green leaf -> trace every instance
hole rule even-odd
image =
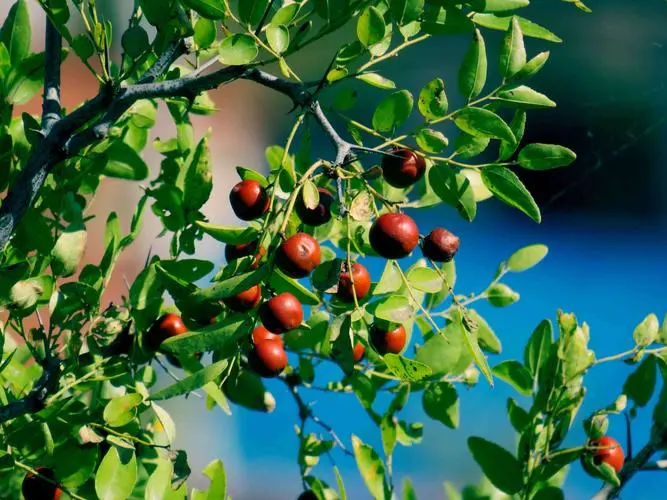
[[[221,360],[206,367],[192,374],[176,383],[158,391],[149,398],[152,400],[159,400],[170,399],[177,396],[191,392],[198,389],[207,383],[218,378],[228,366],[228,360]]]
[[[502,141],[500,147],[499,156],[499,160],[508,160],[515,152],[525,133],[526,120],[527,116],[525,110],[517,109],[509,125],[515,137],[515,142]]]
[[[397,426],[392,414],[386,413],[380,422],[380,426],[383,448],[386,457],[391,457],[397,441]]]
[[[456,375],[464,370],[470,363],[471,359],[467,349],[464,345],[463,334],[462,328],[453,324],[449,324],[440,334],[436,334],[427,340],[423,346],[417,350],[415,358],[418,361],[430,367],[434,375]],[[462,363],[467,366],[461,368]],[[456,369],[461,369],[458,373]]]
[[[517,16],[522,32],[526,36],[542,39],[553,42],[559,43],[563,40],[547,29],[528,20]],[[480,26],[496,30],[507,31],[510,25],[511,18],[506,16],[498,16],[491,14],[478,13],[473,15],[472,19],[474,23]]]
[[[190,356],[196,353],[203,352],[218,351],[229,345],[233,344],[251,328],[251,320],[246,315],[236,314],[225,318],[221,323],[217,323],[196,331],[192,331],[168,339],[161,344],[159,348],[180,356]]]
[[[459,78],[458,80],[460,93],[468,100],[470,100],[478,96],[482,91],[486,82],[487,74],[487,60],[485,43],[482,34],[477,28],[474,32],[472,42],[465,56],[459,71]]]
[[[509,360],[501,362],[492,369],[493,374],[513,387],[523,395],[528,396],[531,394],[533,384],[530,372],[520,363],[514,360]]]
[[[447,114],[448,108],[448,101],[445,90],[445,85],[443,79],[436,78],[421,89],[418,100],[418,107],[421,113],[427,121],[432,121],[443,117]]]
[[[466,313],[470,319],[476,323],[477,329],[477,339],[481,349],[494,354],[499,354],[502,350],[502,346],[500,341],[491,328],[481,315],[474,309],[467,309]]]
[[[523,488],[522,466],[516,458],[506,450],[498,445],[482,438],[473,436],[468,439],[468,446],[475,460],[481,468],[484,474],[495,487],[507,494],[512,495],[518,493]]]
[[[538,92],[524,85],[518,85],[516,86],[506,87],[495,94],[494,101],[508,106],[528,109],[533,108],[547,108],[556,107],[556,103],[550,99],[545,95]]]
[[[519,294],[506,285],[501,283],[497,283],[490,286],[486,292],[486,296],[489,303],[495,307],[505,307],[515,303],[519,300],[520,296]]]
[[[137,478],[137,464],[135,455],[133,450],[111,446],[100,464],[95,477],[95,492],[100,500],[126,500],[131,494],[134,488]]]
[[[473,327],[478,325],[471,325],[467,318],[460,314],[460,320],[456,323],[460,323],[461,328],[463,335],[464,344],[468,351],[472,359],[485,377],[491,386],[493,386],[493,379],[491,370],[486,357],[483,352],[482,352],[478,341],[473,334],[474,332]]]
[[[113,398],[107,404],[104,409],[103,416],[106,423],[111,427],[121,427],[131,422],[137,415],[137,408],[143,401],[143,397],[137,393],[133,393]]]
[[[459,422],[459,400],[456,390],[453,385],[447,382],[438,382],[429,384],[423,393],[422,400],[423,407],[425,412],[429,417],[442,423],[446,426],[454,429],[458,428]]]
[[[278,269],[274,269],[270,277],[270,285],[277,293],[286,292],[290,292],[304,305],[318,306],[321,303],[320,298],[314,293],[300,284],[297,280],[290,278]]]
[[[257,239],[258,235],[257,230],[251,227],[220,226],[201,221],[197,221],[194,223],[204,231],[204,232],[218,241],[228,244],[236,245],[240,244],[249,243]]]
[[[348,13],[350,0],[315,0],[315,10],[321,17],[330,23],[339,19],[340,19]]]
[[[261,20],[268,7],[269,9],[270,0],[240,0],[238,3],[238,11],[241,21],[250,25],[257,25]]]
[[[418,145],[425,152],[432,154],[437,154],[442,152],[449,145],[449,141],[445,135],[438,131],[427,128],[421,128],[415,138]]]
[[[148,479],[144,496],[145,500],[181,500],[185,498],[184,491],[185,485],[182,485],[179,491],[175,491],[172,487],[173,465],[171,461],[163,458],[157,459],[157,466]]]
[[[140,26],[133,26],[124,32],[121,39],[121,44],[125,53],[130,57],[135,59],[141,56],[142,54],[150,49],[150,44],[147,32]]]
[[[183,206],[185,210],[199,210],[209,198],[212,190],[212,168],[207,135],[198,144],[191,162],[186,173],[184,182],[183,199]]]
[[[383,356],[383,359],[386,364],[388,369],[396,376],[399,377],[402,381],[415,382],[431,375],[432,371],[430,367],[422,362],[406,358],[397,354],[389,353]]]
[[[539,490],[532,498],[532,500],[565,500],[565,496],[563,490],[555,486],[548,486]]]
[[[402,282],[401,275],[391,261],[387,261],[383,272],[379,281],[373,291],[373,295],[380,295],[395,292],[401,288]]]
[[[531,170],[545,170],[567,166],[576,160],[576,154],[571,150],[565,147],[557,145],[543,144],[536,143],[530,144],[524,147],[519,154],[517,160],[521,167]]]
[[[405,323],[411,320],[414,314],[414,311],[409,299],[407,297],[400,295],[393,295],[383,299],[379,302],[375,311],[375,317],[394,323]]]
[[[455,208],[466,220],[471,221],[475,218],[477,207],[473,190],[469,181],[463,174],[455,172],[451,167],[443,164],[436,164],[428,171],[428,179],[430,186],[436,194],[442,201]]]
[[[381,132],[388,132],[393,130],[404,123],[410,115],[413,107],[413,98],[411,93],[405,90],[394,93],[384,98],[379,104],[375,110],[372,118],[373,128]]]
[[[71,226],[60,235],[51,253],[52,261],[52,269],[58,275],[66,277],[75,273],[85,253],[87,241],[87,236],[86,229],[76,224]]]
[[[377,73],[371,72],[367,72],[356,76],[356,78],[370,85],[383,89],[395,89],[396,85],[393,81],[386,78]]]
[[[28,55],[30,53],[31,37],[32,36],[28,6],[26,0],[17,0],[11,7],[0,31],[0,42],[4,44],[9,54],[10,61],[13,66],[19,66]]]
[[[548,247],[539,243],[521,248],[513,253],[508,260],[506,266],[507,270],[514,272],[521,272],[529,269],[540,263],[548,254]]]
[[[641,323],[638,324],[633,333],[633,339],[636,345],[641,346],[647,346],[654,342],[658,339],[660,326],[658,318],[655,314],[651,313],[644,318]]]
[[[516,139],[512,131],[502,118],[487,109],[471,107],[462,109],[456,116],[455,123],[461,130],[471,135],[478,137],[488,137],[500,139],[509,142],[516,143]]]
[[[79,58],[84,61],[86,61],[95,53],[95,49],[91,40],[89,36],[85,33],[80,33],[74,37],[70,44],[71,47]]]
[[[312,181],[308,180],[304,183],[301,194],[305,207],[311,210],[315,209],[319,204],[320,198],[318,188]]]
[[[341,500],[347,500],[346,492],[345,489],[343,479],[337,466],[333,467],[336,478],[338,488]]]
[[[120,141],[115,141],[104,153],[103,166],[101,174],[108,177],[138,181],[146,179],[149,173],[148,167],[144,161],[134,149],[125,143]]]
[[[524,364],[536,380],[541,369],[548,360],[553,340],[553,329],[550,320],[544,320],[540,322],[531,335],[526,345],[524,352]]]
[[[509,11],[528,6],[531,0],[474,0],[471,2],[471,9],[482,12],[490,12],[505,13]]]
[[[389,0],[390,11],[393,18],[399,25],[404,25],[410,22],[417,20],[424,11],[425,0]]]
[[[526,188],[517,176],[510,170],[506,168],[498,166],[492,166],[482,169],[482,179],[487,188],[493,193],[495,197],[507,204],[522,211],[537,223],[541,223],[541,214],[539,208]]]
[[[412,267],[407,274],[407,278],[410,285],[417,290],[429,293],[437,293],[443,288],[443,281],[439,274],[434,269],[423,267]]]
[[[66,457],[66,459],[60,460],[56,460],[53,465],[54,472],[60,485],[70,489],[74,489],[83,485],[93,474],[98,462],[99,449],[95,446],[82,446],[73,440],[69,440],[64,443],[57,446],[54,451],[54,456],[59,457]]]
[[[276,53],[281,54],[285,52],[288,48],[290,43],[290,34],[289,30],[286,26],[271,24],[266,29],[266,36],[270,46]]]
[[[385,477],[385,470],[384,465],[376,452],[369,445],[365,444],[356,436],[352,434],[352,441],[355,459],[361,475],[371,495],[376,499],[382,499],[387,498],[385,493],[388,489]]]
[[[403,500],[417,500],[416,492],[414,490],[412,483],[410,479],[406,477],[403,482]]]
[[[203,472],[211,481],[209,488],[204,492],[195,491],[193,495],[193,500],[215,500],[227,498],[226,488],[227,490],[226,476],[223,463],[218,459],[207,465]]]
[[[650,400],[653,394],[655,388],[657,375],[657,365],[655,356],[646,356],[642,362],[632,374],[627,379],[623,387],[623,393],[627,395],[637,406],[644,407]]]
[[[507,405],[507,411],[510,422],[517,433],[522,433],[527,426],[529,425],[530,421],[530,417],[528,413],[515,402],[512,398],[508,398]]]
[[[181,0],[185,5],[195,11],[202,16],[208,19],[215,20],[223,19],[226,13],[223,2],[219,0]]]
[[[529,60],[519,72],[515,76],[516,79],[526,79],[531,77],[538,73],[543,67],[546,63],[550,55],[549,51],[545,51],[538,54]]]
[[[385,37],[386,27],[382,14],[377,7],[367,7],[358,18],[357,25],[357,36],[359,40],[365,47],[369,47],[379,42]]]
[[[503,77],[510,78],[519,72],[523,68],[526,63],[526,51],[523,36],[517,17],[512,17],[510,28],[505,37],[501,46],[500,57],[500,72]]]
[[[194,28],[194,39],[198,48],[205,49],[211,46],[215,41],[217,37],[217,29],[214,21],[201,17],[196,22]]]
[[[245,65],[250,63],[255,60],[259,53],[259,49],[255,41],[250,35],[242,34],[234,34],[224,39],[221,44],[219,50],[221,63],[231,66]]]

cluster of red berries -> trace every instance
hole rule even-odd
[[[252,349],[249,358],[252,367],[263,376],[277,376],[286,366],[288,361],[280,334],[298,328],[303,320],[303,308],[297,298],[289,292],[284,292],[263,302],[262,286],[258,284],[223,300],[227,307],[236,312],[247,312],[258,307],[261,324],[252,333]],[[369,238],[375,253],[387,259],[399,259],[407,256],[419,245],[420,237],[418,227],[412,218],[402,213],[389,213],[379,216],[370,229]],[[286,239],[277,250],[274,263],[287,275],[296,279],[306,278],[321,262],[321,250],[318,241],[308,233],[300,232]],[[384,179],[392,186],[404,188],[413,184],[423,177],[426,169],[424,158],[407,149],[395,149],[384,156],[382,164]],[[234,186],[230,194],[230,202],[233,210],[240,219],[248,221],[262,217],[269,210],[270,198],[265,188],[256,180],[246,179]],[[337,295],[340,300],[350,302],[363,299],[371,290],[371,279],[367,268],[358,262],[349,266],[343,265],[340,272]],[[443,228],[437,228],[421,240],[424,257],[439,262],[451,261],[459,247],[459,238]],[[399,353],[405,348],[406,334],[404,327],[376,322],[371,326],[369,341],[379,354]],[[327,189],[319,187],[319,203],[313,208],[308,208],[300,197],[295,205],[296,213],[306,226],[320,226],[331,220],[334,197]],[[225,255],[228,262],[244,257],[254,256],[252,267],[256,268],[267,251],[256,241],[225,246]],[[188,331],[178,315],[165,315],[157,321],[158,334],[152,335],[155,349],[167,338]],[[359,362],[365,354],[365,345],[358,341],[354,346],[354,359]]]

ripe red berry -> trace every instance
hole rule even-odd
[[[153,350],[157,350],[162,342],[168,339],[185,333],[188,331],[181,317],[174,313],[167,313],[162,316],[156,321],[148,332],[145,341],[146,346]]]
[[[269,198],[265,189],[256,180],[244,180],[235,185],[230,193],[230,202],[233,210],[237,217],[243,220],[248,221],[256,219],[263,215],[269,209]]]
[[[624,453],[622,447],[614,438],[607,436],[603,436],[602,438],[590,441],[588,445],[593,455],[593,460],[596,465],[606,463],[612,467],[617,473],[621,471],[624,463]]]
[[[383,156],[382,163],[383,176],[387,183],[394,187],[401,188],[405,188],[414,184],[422,178],[426,170],[425,158],[410,150],[406,149],[394,148],[388,154]]]
[[[406,333],[405,328],[401,325],[392,330],[389,330],[385,327],[375,324],[373,324],[370,331],[371,338],[371,342],[376,351],[383,355],[388,353],[399,354],[405,346],[406,342]]]
[[[369,238],[372,247],[376,253],[387,259],[397,259],[402,258],[410,254],[419,243],[419,231],[416,224],[412,218],[402,213],[388,213],[380,216],[373,224],[370,229]]]
[[[301,304],[295,296],[288,292],[284,292],[266,301],[260,308],[259,315],[264,326],[270,331],[279,334],[292,330],[298,327],[303,320],[303,309]]]
[[[355,362],[359,362],[364,356],[365,352],[365,348],[363,344],[361,342],[357,342],[354,346],[353,353],[353,355]]]
[[[55,476],[52,470],[41,467],[35,470],[41,475],[37,476],[30,472],[25,477],[22,484],[22,492],[25,500],[59,500],[63,492],[61,488],[44,479],[40,476],[43,476],[55,482]]]
[[[238,312],[246,312],[258,306],[261,300],[262,296],[261,286],[258,284],[231,297],[226,298],[222,301],[232,310]]]
[[[282,345],[283,343],[281,336],[271,332],[264,327],[262,324],[253,329],[252,336],[252,340],[254,345],[258,345],[263,342],[267,340],[274,340],[278,342]]]
[[[423,254],[427,258],[437,262],[448,262],[452,260],[459,249],[460,239],[448,230],[441,228],[436,228],[423,240],[422,247]]]
[[[252,265],[253,269],[257,267],[259,262],[266,252],[265,248],[261,245],[257,251],[258,241],[256,240],[251,242],[234,245],[228,243],[225,247],[225,258],[228,263],[240,258],[252,255],[255,255],[255,259]]]
[[[305,277],[317,267],[321,261],[321,252],[319,244],[313,237],[305,233],[297,233],[286,240],[279,249],[278,260],[278,264],[285,273],[294,278],[301,278]]]
[[[280,374],[288,364],[287,355],[282,342],[275,340],[266,340],[256,345],[250,353],[249,360],[252,369],[260,375],[264,377],[274,377]]]
[[[296,204],[296,212],[297,214],[304,224],[311,226],[319,226],[328,222],[331,218],[331,206],[334,200],[333,195],[326,189],[322,187],[318,188],[319,196],[319,203],[315,208],[311,209],[306,206],[301,196],[299,197]]]
[[[339,276],[338,291],[338,297],[345,301],[349,302],[354,300],[353,290],[358,300],[367,295],[370,290],[371,284],[370,276],[368,271],[363,265],[356,263],[352,263],[352,272],[350,273],[347,267],[347,263],[344,263]]]

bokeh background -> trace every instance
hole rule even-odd
[[[463,239],[457,260],[459,293],[484,289],[499,262],[523,245],[542,242],[551,248],[547,259],[535,269],[509,278],[508,283],[522,295],[519,303],[507,309],[479,308],[504,343],[503,359],[520,358],[527,337],[542,318],[554,318],[557,307],[576,314],[591,325],[593,347],[600,357],[630,348],[632,328],[649,312],[667,313],[667,269],[665,251],[667,240],[667,179],[665,139],[667,135],[667,3],[663,0],[588,0],[594,14],[586,15],[559,0],[535,0],[528,17],[557,33],[566,43],[556,45],[528,38],[529,54],[551,49],[551,60],[531,85],[559,102],[557,109],[529,113],[527,141],[561,143],[575,150],[580,158],[570,168],[535,175],[519,172],[542,207],[544,221],[540,226],[495,201],[484,202],[473,225],[462,221],[452,209],[443,206],[414,214],[423,232],[443,223]],[[202,400],[195,397],[166,404],[178,424],[178,446],[188,451],[193,467],[194,483],[207,484],[198,471],[217,456],[225,462],[233,499],[295,499],[301,488],[295,460],[298,442],[292,428],[297,418],[295,405],[281,384],[268,382],[278,406],[270,416],[235,408],[231,418],[218,409],[205,413]],[[459,486],[479,480],[480,474],[466,447],[467,436],[479,435],[513,448],[516,439],[504,412],[507,398],[523,399],[500,381],[494,389],[481,382],[475,390],[461,392],[461,428],[455,432],[424,418],[419,399],[415,397],[403,415],[409,421],[425,421],[423,444],[395,451],[395,476],[413,478],[419,498],[443,498],[442,481],[449,480]],[[237,223],[228,205],[227,192],[236,181],[235,165],[265,170],[264,147],[284,141],[292,118],[287,100],[251,83],[238,82],[211,93],[221,112],[196,121],[199,134],[213,126],[214,192],[204,211],[214,223]],[[435,75],[450,83],[450,101],[456,102],[456,72],[469,41],[467,36],[437,38],[384,65],[383,74],[415,93]],[[315,411],[348,442],[353,432],[380,449],[379,433],[351,395],[330,396],[315,391],[305,396],[316,401]],[[107,180],[92,208],[103,217],[91,229],[89,259],[97,260],[101,252],[101,227],[110,209],[128,221],[140,192],[135,185]],[[631,368],[618,362],[597,366],[587,378],[588,395],[581,416],[614,400]],[[160,226],[149,220],[143,237],[122,260],[109,299],[125,292],[121,276],[135,277],[149,251],[166,253],[167,241],[155,240]],[[97,91],[96,81],[72,55],[64,65],[63,100],[69,109]],[[336,37],[326,38],[293,63],[305,77],[319,78],[337,46]],[[665,473],[645,472],[636,477],[625,490],[624,498],[647,499],[664,498]],[[600,485],[574,463],[565,486],[567,499],[589,499]],[[368,498],[353,460],[336,451],[333,456],[346,481],[349,499]],[[134,2],[99,0],[107,18],[124,25]],[[632,425],[635,450],[647,440],[651,411],[643,411]],[[36,2],[32,2],[34,50],[41,50],[44,21]],[[222,262],[222,245],[206,239],[199,255]],[[174,132],[164,109],[154,135],[168,138]],[[315,474],[333,484],[331,465],[324,456]],[[612,420],[611,434],[624,443],[625,427],[621,417]],[[330,155],[329,144],[316,133],[314,150],[321,156]],[[486,31],[491,62],[501,35]],[[376,100],[360,99],[368,107],[355,110],[362,119],[371,115]],[[568,438],[572,446],[585,439],[579,423]],[[379,278],[383,263],[371,259],[366,263],[375,279]],[[159,159],[149,146],[143,154],[156,172]],[[39,98],[17,111],[39,112]],[[1,0],[0,18],[4,18],[12,2]]]

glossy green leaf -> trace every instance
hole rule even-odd
[[[270,279],[270,285],[277,293],[286,292],[290,292],[304,305],[308,305],[315,306],[320,304],[321,302],[319,297],[296,280],[288,277],[283,272],[276,268],[271,274]]]
[[[472,9],[480,12],[503,13],[525,7],[529,5],[530,0],[471,0],[471,5]]]
[[[363,443],[357,436],[353,435],[352,442],[355,459],[360,473],[371,495],[376,499],[382,499],[386,498],[387,485],[385,477],[385,470],[384,465],[376,452],[368,445]]]
[[[373,291],[373,295],[380,295],[395,292],[399,290],[402,284],[402,278],[396,267],[391,261],[387,261],[380,279]]]
[[[536,379],[540,371],[547,361],[549,356],[551,347],[553,340],[553,329],[550,320],[544,320],[540,322],[531,335],[526,345],[524,352],[524,364],[535,379]]]
[[[563,40],[547,29],[539,25],[521,17],[517,17],[523,33],[526,36],[542,39],[553,42],[559,43]],[[477,25],[491,29],[507,31],[510,25],[511,18],[506,16],[499,16],[489,13],[479,13],[472,16],[472,21]]]
[[[238,12],[240,20],[243,22],[250,25],[256,25],[260,22],[271,3],[271,0],[240,0],[238,3]]]
[[[517,160],[521,167],[532,170],[545,170],[567,166],[576,160],[576,154],[568,148],[562,146],[546,144],[539,144],[530,144],[524,147],[519,154]]]
[[[502,346],[500,341],[489,325],[477,311],[473,309],[467,309],[466,311],[468,318],[475,322],[477,329],[476,331],[477,335],[477,339],[481,349],[489,353],[498,354],[502,351]]]
[[[428,385],[423,393],[422,400],[423,407],[425,412],[429,417],[442,423],[446,426],[454,429],[458,428],[459,422],[459,399],[455,387],[451,384],[447,382],[436,382]]]
[[[253,62],[259,53],[259,49],[255,40],[250,35],[242,34],[234,34],[224,39],[221,44],[219,50],[221,63],[230,66],[244,65]]]
[[[87,233],[85,229],[79,225],[72,225],[59,236],[51,253],[52,259],[52,268],[56,274],[66,277],[75,273],[85,253],[87,242]]]
[[[205,136],[199,143],[196,148],[193,158],[187,170],[185,177],[183,193],[183,207],[187,210],[199,210],[209,198],[212,191],[212,164],[208,144],[208,136]]]
[[[407,277],[408,281],[414,289],[429,293],[437,293],[442,289],[443,281],[439,274],[434,269],[423,267],[414,267],[409,270]]]
[[[111,446],[100,464],[95,477],[95,492],[100,500],[126,500],[131,494],[134,488],[138,475],[136,458],[133,450]]]
[[[549,50],[538,54],[529,60],[523,67],[515,76],[516,79],[526,79],[531,77],[538,73],[544,66],[549,58],[550,54]]]
[[[217,37],[217,28],[215,22],[207,18],[201,17],[196,22],[194,28],[194,39],[197,45],[201,49],[205,49],[211,46],[215,41]]]
[[[362,11],[357,20],[357,36],[359,40],[365,47],[369,47],[379,42],[384,38],[386,31],[386,26],[381,11],[375,7],[369,6]]]
[[[495,376],[509,384],[523,395],[527,396],[531,393],[533,384],[530,372],[519,362],[512,360],[508,360],[502,362],[494,367],[492,371]]]
[[[0,42],[4,44],[9,54],[9,59],[12,65],[18,66],[28,55],[30,51],[32,33],[31,31],[29,11],[26,0],[18,0],[12,5],[0,31]]]
[[[468,179],[462,174],[458,173],[449,166],[442,164],[435,164],[428,172],[428,178],[430,186],[440,199],[449,205],[457,209],[466,220],[471,221],[475,218],[477,211],[477,206],[472,188]]]
[[[131,422],[137,416],[137,409],[144,399],[138,392],[121,396],[111,399],[104,409],[103,418],[110,427],[121,427]]]
[[[449,145],[449,141],[445,135],[438,131],[427,128],[421,128],[415,138],[418,145],[421,149],[427,153],[434,154],[439,154]]]
[[[266,35],[270,46],[277,54],[281,54],[288,50],[290,42],[290,32],[286,26],[272,24],[266,27]]]
[[[377,73],[371,72],[367,72],[356,76],[356,78],[368,84],[378,88],[391,90],[396,88],[396,85],[393,81],[386,78]]]
[[[380,301],[375,311],[375,316],[381,319],[394,323],[405,323],[411,320],[414,314],[414,310],[408,298],[401,295],[393,295]]]
[[[403,124],[409,117],[413,107],[413,98],[411,93],[405,90],[394,93],[384,98],[379,104],[375,110],[372,118],[373,128],[381,132],[388,132]]]
[[[420,92],[418,100],[418,108],[426,120],[431,121],[444,117],[447,113],[449,105],[445,89],[445,85],[443,80],[439,78],[435,78],[423,87]]]
[[[523,36],[519,22],[516,17],[512,17],[510,28],[505,37],[501,46],[500,57],[500,72],[503,77],[509,78],[515,75],[523,68],[526,63],[526,51]]]
[[[463,109],[456,115],[455,122],[460,129],[469,134],[478,137],[488,137],[500,139],[509,142],[516,142],[513,132],[500,116],[484,108],[478,108],[472,107]]]
[[[534,244],[522,248],[514,252],[507,261],[506,266],[509,271],[516,272],[521,272],[530,269],[540,263],[548,254],[548,248],[546,245],[538,244]]]
[[[399,25],[404,25],[410,22],[418,19],[424,10],[425,0],[389,0],[390,11],[393,18]]]
[[[541,223],[541,214],[539,208],[530,194],[518,177],[510,170],[504,167],[495,166],[485,167],[482,171],[482,179],[487,188],[501,201],[522,211],[537,223]]]
[[[556,103],[546,96],[524,85],[519,85],[504,88],[495,94],[494,101],[506,106],[530,109],[531,108],[547,108],[556,107]]]
[[[517,302],[520,298],[519,294],[506,285],[501,283],[497,283],[490,286],[486,292],[486,296],[489,303],[495,307],[506,307]]]
[[[182,0],[183,4],[192,9],[205,18],[213,20],[218,20],[224,18],[226,13],[224,3],[218,0]]]
[[[526,121],[527,116],[525,111],[521,109],[517,109],[512,119],[509,124],[509,126],[515,138],[515,142],[501,141],[499,156],[499,160],[508,160],[515,152],[525,133]]]
[[[170,399],[177,396],[191,392],[198,389],[207,383],[218,378],[226,368],[228,364],[228,360],[221,360],[206,367],[171,385],[152,394],[150,400],[161,400]]]
[[[257,239],[258,233],[256,229],[249,227],[220,226],[201,221],[196,221],[195,224],[204,231],[204,232],[218,241],[228,244],[236,245],[245,243],[249,243]]]
[[[653,395],[655,388],[657,376],[657,365],[655,356],[646,356],[639,366],[635,370],[627,379],[623,386],[623,393],[627,395],[637,406],[643,407],[647,405]]]
[[[487,60],[485,43],[482,35],[479,30],[475,30],[471,44],[460,67],[458,80],[460,93],[467,99],[470,100],[478,96],[482,91],[486,82],[487,74]]]
[[[147,179],[149,172],[148,167],[144,161],[134,149],[125,143],[120,141],[116,141],[104,152],[105,158],[101,174],[109,177],[136,181]]]
[[[475,460],[481,468],[485,476],[489,479],[492,484],[505,493],[511,495],[518,493],[523,488],[523,467],[515,457],[505,449],[494,443],[486,440],[482,438],[473,436],[468,439],[468,446]]]
[[[383,356],[383,359],[389,370],[396,376],[402,380],[415,382],[431,375],[433,370],[427,365],[419,361],[406,358],[397,354],[389,353]]]

